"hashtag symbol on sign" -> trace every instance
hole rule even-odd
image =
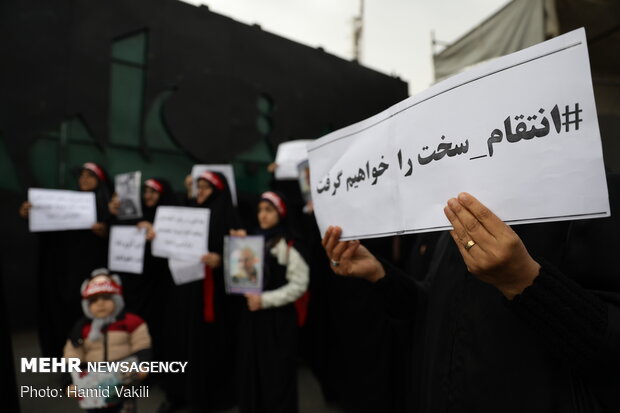
[[[571,111],[568,105],[566,104],[564,113],[560,114],[560,109],[559,111],[558,105],[555,105],[551,112],[552,119],[557,133],[560,133],[563,125],[565,128],[565,132],[569,132],[570,128],[570,125],[574,125],[575,130],[579,130],[579,123],[583,121],[579,114],[583,112],[583,110],[579,108],[579,103],[576,103],[574,108],[575,109]],[[565,119],[562,123],[561,115]]]

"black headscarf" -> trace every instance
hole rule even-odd
[[[230,229],[240,228],[240,222],[233,204],[229,185],[224,175],[218,172],[209,171],[220,179],[223,184],[223,188],[219,188],[215,185],[207,180],[211,184],[213,191],[209,197],[204,202],[199,204],[194,197],[189,202],[189,206],[194,207],[209,208],[211,212],[209,235],[209,251],[222,254],[223,248],[223,237],[228,234]],[[200,177],[196,180],[206,179]]]
[[[265,244],[266,248],[271,248],[282,238],[288,239],[291,238],[288,226],[288,203],[286,197],[281,192],[275,191],[267,191],[262,194],[258,201],[257,206],[262,202],[267,202],[274,207],[278,214],[278,222],[273,228],[263,229],[259,226],[254,232],[258,235],[262,235],[265,240]],[[283,205],[276,205],[271,197],[263,196],[268,193],[275,194],[280,200]]]
[[[164,178],[157,177],[153,177],[149,179],[152,179],[162,186],[162,192],[158,191],[159,193],[159,198],[155,206],[151,207],[147,207],[144,202],[144,200],[141,196],[141,201],[143,217],[142,219],[150,222],[154,222],[156,210],[158,206],[173,206],[178,205],[178,201],[176,196],[168,180]]]
[[[111,194],[113,193],[113,184],[105,168],[99,164],[92,162],[88,162],[75,169],[79,180],[79,175],[83,170],[87,170],[96,176],[98,183],[96,188],[91,192],[95,192],[97,215],[97,221],[102,222],[108,222],[110,218],[108,204],[111,198]],[[95,172],[88,166],[93,165],[99,170]]]

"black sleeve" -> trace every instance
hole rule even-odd
[[[152,351],[149,347],[148,349],[144,349],[137,351],[134,355],[138,358],[139,362],[150,361],[152,360]]]
[[[390,265],[385,262],[381,262],[386,272],[385,277],[374,283],[373,288],[386,311],[389,317],[397,320],[410,321],[414,319],[416,307],[422,290],[420,285],[410,277],[395,267]]]
[[[72,384],[72,378],[70,374],[71,373],[66,372],[64,373],[62,373],[61,376],[60,380],[63,391],[70,385]]]
[[[541,262],[542,266],[539,276],[535,279],[534,283],[508,303],[509,307],[523,320],[533,328],[555,354],[569,364],[582,370],[616,368],[620,365],[620,306],[616,303],[584,288],[547,263]],[[612,298],[614,293],[607,293]]]
[[[60,383],[63,390],[64,392],[68,386],[74,383],[70,372],[63,372],[65,373],[61,373],[60,379]],[[80,367],[81,371],[86,371],[87,369],[87,364],[86,362],[82,362],[81,364],[80,362]]]

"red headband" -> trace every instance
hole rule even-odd
[[[104,174],[102,169],[96,164],[91,162],[88,162],[83,164],[82,168],[92,172],[96,175],[99,180],[103,182],[106,181],[105,174]]]
[[[158,181],[152,178],[145,181],[144,185],[153,189],[159,193],[163,193],[164,191],[163,185]]]
[[[205,179],[220,191],[224,189],[224,183],[220,177],[214,173],[209,171],[205,171],[197,178],[200,179]]]
[[[273,192],[268,191],[261,194],[261,200],[265,200],[273,204],[276,209],[282,218],[286,217],[287,211],[286,205],[280,196]]]

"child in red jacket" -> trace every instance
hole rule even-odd
[[[64,348],[64,358],[70,357],[79,358],[82,363],[121,360],[131,356],[136,356],[139,361],[150,359],[151,340],[146,323],[137,315],[123,311],[124,303],[120,278],[116,275],[111,275],[105,267],[93,271],[90,278],[83,282],[81,290],[82,298],[82,305],[85,316],[77,322]],[[112,399],[106,406],[86,410],[90,412],[102,413],[107,412],[120,412],[124,413],[135,412],[135,399]],[[125,377],[125,381],[138,381],[146,378],[146,373],[138,373],[133,377],[129,378]],[[75,384],[70,387],[69,395],[74,397],[78,394]]]

